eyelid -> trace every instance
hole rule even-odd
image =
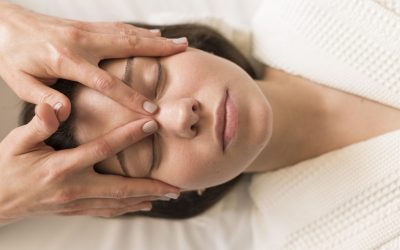
[[[159,135],[155,133],[152,137],[152,164],[149,171],[149,174],[157,168],[158,168],[160,159],[160,147],[159,140],[156,141],[159,143],[155,143],[155,137]],[[160,89],[162,90],[164,89],[159,86],[165,86],[162,84],[164,79],[163,76],[163,69],[159,58],[157,58],[158,70],[158,76],[155,90],[156,94],[156,100],[158,100],[161,92]]]
[[[153,152],[152,165],[149,171],[149,174],[157,168],[158,168],[160,159],[160,146],[159,139],[157,134],[154,134],[152,138],[152,146]],[[157,142],[156,144],[155,139],[157,136]]]
[[[156,86],[156,90],[155,88],[156,94],[156,99],[157,101],[160,97],[160,92],[161,94],[164,88],[164,81],[163,72],[164,74],[163,68],[160,61],[160,58],[157,58],[158,70],[158,76]]]

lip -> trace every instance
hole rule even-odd
[[[236,133],[237,125],[237,113],[236,108],[229,94],[228,89],[223,96],[220,101],[216,113],[216,119],[215,132],[218,139],[219,144],[223,152],[224,152],[229,145]]]
[[[227,90],[226,90],[219,103],[218,107],[216,111],[216,116],[215,133],[219,144],[222,150],[223,152],[224,150],[224,129],[225,125],[226,101],[228,96],[227,94]]]
[[[227,96],[225,104],[225,116],[224,137],[224,151],[227,147],[228,148],[236,134],[236,132],[238,125],[238,115],[236,107],[234,102],[229,92],[227,92]]]

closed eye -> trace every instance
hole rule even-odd
[[[152,147],[153,151],[152,158],[152,164],[149,171],[149,174],[157,168],[159,167],[160,159],[160,151],[161,153],[160,146],[160,141],[157,133],[154,133],[152,137]],[[161,89],[160,85],[162,85],[162,68],[159,57],[158,59],[157,57],[158,73],[158,74],[154,92],[156,94],[153,96],[157,97],[154,99],[158,100],[160,96],[160,89]]]
[[[152,140],[153,148],[152,167],[150,168],[148,176],[149,176],[151,172],[155,170],[159,167],[161,156],[160,145],[160,141],[159,136],[158,134],[154,134]]]

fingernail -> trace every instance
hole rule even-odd
[[[147,101],[145,101],[143,105],[143,109],[148,112],[150,113],[154,113],[157,109],[157,105],[151,102]]]
[[[149,207],[145,207],[139,210],[144,211],[149,211],[153,208],[150,206]]]
[[[149,31],[152,33],[159,34],[161,33],[160,29],[150,29]]]
[[[168,39],[171,40],[173,43],[178,44],[187,44],[188,42],[187,38],[185,37],[180,37],[182,38]]]
[[[164,195],[167,197],[173,199],[177,199],[179,196],[179,194],[173,193],[168,193]]]
[[[153,120],[146,122],[143,126],[142,128],[143,132],[147,133],[151,133],[155,132],[158,128],[158,127],[157,123]]]
[[[57,114],[58,112],[62,107],[63,106],[62,103],[58,102],[53,106],[53,110],[54,109]]]
[[[166,197],[159,197],[158,200],[164,201],[168,201],[172,198]]]

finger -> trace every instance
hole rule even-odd
[[[99,209],[114,209],[123,208],[129,206],[134,206],[147,201],[152,201],[159,200],[161,197],[148,196],[144,197],[135,198],[117,199],[97,198],[89,199],[81,199],[65,204],[58,206],[52,211],[56,213],[59,212],[76,211],[80,210]]]
[[[146,29],[134,26],[134,25],[118,22],[78,22],[74,21],[72,25],[80,29],[90,32],[109,34],[133,35],[140,35],[150,37],[154,37],[162,35],[159,29]]]
[[[134,56],[166,56],[181,52],[187,49],[188,43],[187,38],[185,37],[170,39],[159,37],[146,37],[138,35],[126,35],[104,34],[94,34],[86,40],[88,49],[99,55],[102,58],[122,58]]]
[[[21,82],[14,91],[17,93],[20,98],[28,102],[38,104],[43,103],[47,103],[57,111],[57,117],[59,121],[64,121],[68,118],[71,109],[71,105],[69,99],[63,94],[47,86],[33,77],[29,75],[24,75],[19,78]]]
[[[79,192],[77,192],[77,198],[104,198],[123,199],[133,197],[140,197],[153,196],[177,199],[179,195],[180,191],[179,189],[157,180],[152,179],[136,178],[125,177],[114,175],[105,175],[94,173],[89,175],[85,185],[78,188]]]
[[[76,81],[96,90],[132,110],[146,115],[154,113],[158,107],[152,101],[133,89],[129,87],[116,77],[97,67],[87,62],[78,63],[71,60],[67,59],[62,65],[59,74],[64,78]]]
[[[67,165],[82,169],[104,160],[112,156],[126,148],[130,145],[139,141],[143,138],[153,133],[159,128],[155,121],[147,119],[141,119],[124,125],[111,131],[104,135],[85,144],[79,146],[75,148],[57,152],[56,156],[61,159],[65,159],[64,162],[68,160],[70,162]]]
[[[125,214],[129,212],[146,211],[150,211],[153,205],[149,202],[144,202],[139,204],[122,208],[110,209],[90,209],[86,210],[68,211],[58,213],[59,215],[70,216],[80,215],[95,216],[103,217],[108,218],[119,216]]]
[[[12,136],[13,142],[11,145],[15,148],[11,151],[16,154],[19,154],[31,151],[31,150],[37,146],[37,144],[41,143],[53,134],[57,130],[59,123],[54,110],[47,104],[37,104],[35,111],[35,115],[31,121],[27,124],[23,126],[17,128],[13,131]]]

